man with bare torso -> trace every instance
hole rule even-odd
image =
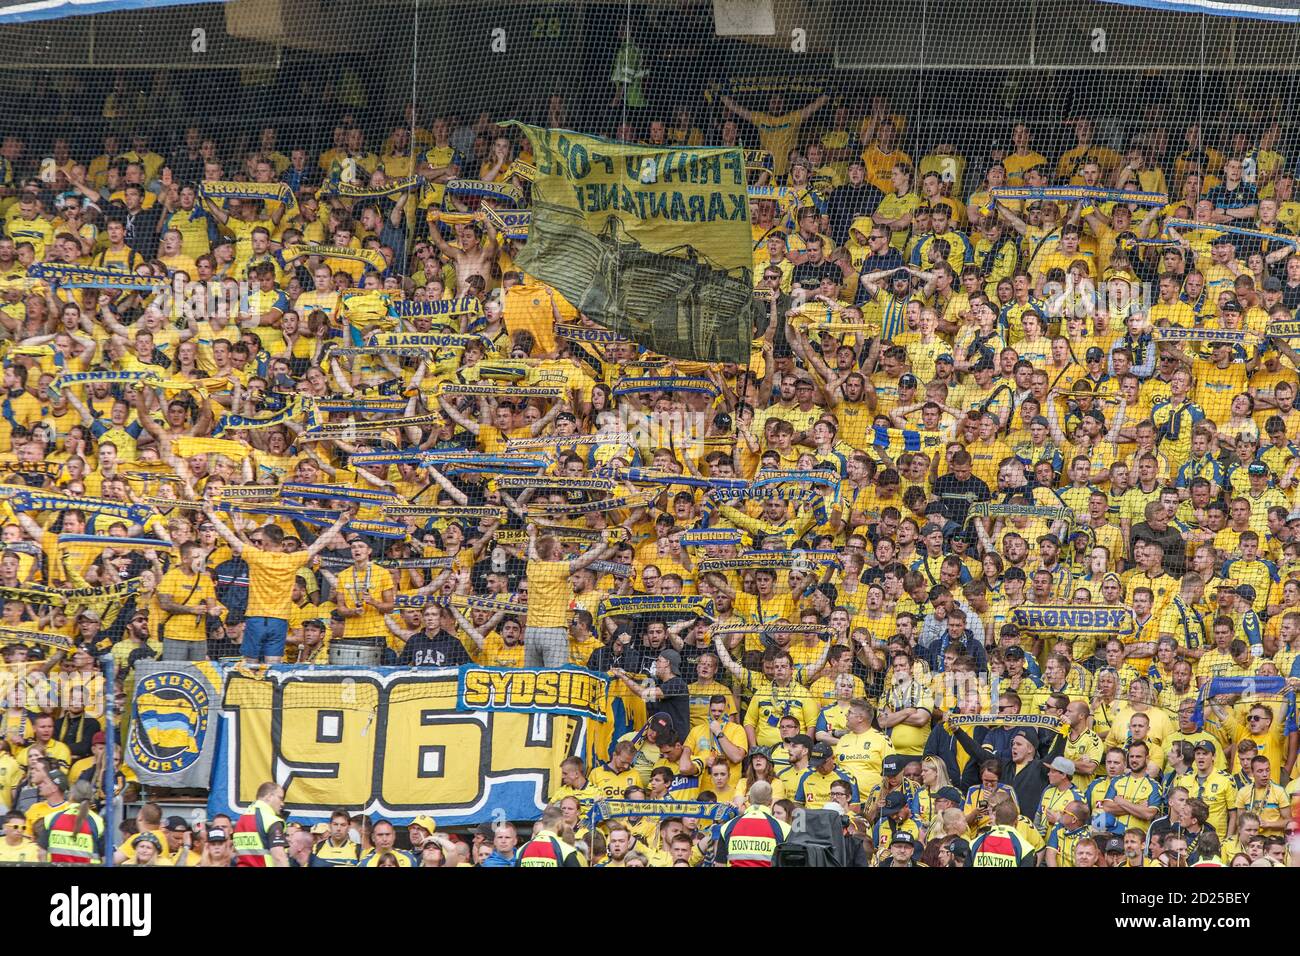
[[[475,213],[476,222],[458,224],[454,227],[459,248],[446,242],[438,226],[442,215],[436,211],[430,211],[430,236],[443,256],[453,263],[456,269],[457,293],[462,296],[469,294],[468,280],[473,275],[480,275],[487,287],[491,286],[491,269],[498,251],[498,246],[494,234],[485,235],[481,224],[483,213]]]

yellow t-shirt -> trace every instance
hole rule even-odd
[[[216,601],[215,591],[210,579],[206,574],[194,575],[185,574],[179,567],[172,567],[164,576],[158,586],[158,593],[181,605],[192,608],[206,599],[212,602]],[[170,613],[163,625],[163,637],[167,639],[193,641],[206,640],[205,620],[189,613]]]
[[[754,729],[757,745],[774,747],[781,742],[778,728],[779,720],[784,716],[792,716],[800,722],[800,732],[807,733],[814,727],[820,711],[805,689],[793,682],[784,688],[769,683],[751,701],[746,711],[743,724]]]
[[[1212,770],[1202,782],[1197,772],[1183,774],[1176,777],[1174,783],[1187,789],[1190,797],[1201,800],[1206,803],[1210,811],[1209,823],[1220,833],[1226,833],[1229,812],[1235,810],[1238,790],[1230,776],[1221,770]]]
[[[1003,165],[1007,175],[1008,185],[1015,186],[1023,185],[1023,174],[1029,169],[1035,166],[1047,166],[1048,160],[1040,153],[1031,150],[1022,156],[1017,152],[1010,153],[1003,159]]]
[[[551,298],[545,285],[530,279],[512,288],[505,293],[503,316],[506,327],[512,336],[522,330],[530,332],[534,336],[536,353],[549,354],[557,350],[554,329],[555,320]],[[577,310],[556,291],[554,300],[561,319],[566,322],[576,321]]]
[[[165,833],[160,829],[147,832],[152,834],[161,845],[161,849],[157,855],[158,864],[170,864],[171,858]],[[137,833],[131,835],[119,848],[125,853],[129,861],[135,862],[135,844],[143,834]]]
[[[27,242],[32,245],[35,258],[39,260],[44,259],[46,247],[53,241],[54,231],[52,221],[39,216],[29,219],[16,215],[6,221],[4,232],[16,243]]]
[[[1162,302],[1158,302],[1152,305],[1149,311],[1150,320],[1153,325],[1163,320],[1174,326],[1184,328],[1192,328],[1195,324],[1195,314],[1190,305],[1177,299],[1175,302],[1167,304]]]
[[[17,845],[11,845],[4,841],[0,841],[0,863],[34,863],[40,860],[39,849],[36,843],[24,837]]]
[[[795,112],[777,115],[754,111],[749,117],[752,124],[757,130],[762,148],[771,153],[773,160],[773,172],[778,176],[784,176],[789,170],[789,154],[796,144],[803,119]]]
[[[181,235],[182,254],[194,260],[209,252],[211,247],[209,229],[213,220],[199,208],[189,211],[178,209],[165,217],[163,229],[176,229]],[[191,277],[194,278],[194,273],[190,272]]]
[[[1208,416],[1221,420],[1226,419],[1226,413],[1235,395],[1246,391],[1248,378],[1244,364],[1234,361],[1222,370],[1212,362],[1204,361],[1196,361],[1195,369],[1197,383],[1194,391],[1194,400]]]
[[[719,739],[715,739],[706,721],[694,726],[687,734],[686,743],[693,755],[702,759],[709,753],[721,758],[727,765],[729,770],[729,786],[734,788],[740,778],[741,768],[740,763],[731,763],[727,758],[719,740],[722,736],[744,753],[748,748],[747,736],[742,725],[737,722],[729,721],[722,725],[722,733]]]
[[[525,649],[523,644],[507,645],[499,634],[494,632],[486,637],[482,649],[478,653],[476,662],[484,666],[514,668],[520,668],[524,666],[524,657]]]
[[[245,547],[242,556],[249,566],[249,593],[246,617],[272,617],[287,619],[292,608],[292,585],[298,570],[308,563],[307,553],[303,551],[289,553],[265,551],[252,547]]]
[[[867,793],[881,782],[881,766],[884,756],[891,751],[890,740],[879,731],[871,728],[861,733],[846,732],[835,744],[836,766],[853,775],[858,784],[860,793]]]
[[[344,618],[343,639],[384,636],[386,632],[382,613],[364,603],[368,597],[371,601],[380,601],[387,590],[396,590],[393,578],[388,569],[371,562],[362,573],[358,573],[355,567],[350,566],[339,573],[336,578],[335,597],[340,607],[351,609],[364,608],[366,612],[360,616]]]
[[[893,168],[900,163],[910,165],[912,161],[908,154],[898,149],[885,153],[875,143],[862,151],[860,157],[866,168],[867,180],[883,193],[888,194],[893,189],[891,176]]]
[[[275,228],[274,224],[270,219],[247,221],[231,217],[224,225],[224,230],[231,235],[235,242],[234,257],[236,262],[247,261],[252,255],[252,232],[258,228],[263,228],[272,234]]]
[[[46,801],[40,801],[30,807],[25,814],[25,836],[34,837],[34,824],[38,821],[42,821],[51,814],[74,805],[65,799],[54,806]]]
[[[574,595],[568,581],[571,572],[568,560],[552,561],[529,560],[526,573],[529,586],[529,595],[527,621],[527,627],[567,628],[569,606]]]
[[[332,322],[335,318],[339,308],[340,297],[338,293],[333,291],[319,292],[315,290],[309,290],[300,294],[294,304],[295,309],[304,321],[312,312],[318,310],[324,312]]]

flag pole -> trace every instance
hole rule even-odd
[[[116,798],[115,747],[116,743],[115,714],[116,695],[115,690],[115,661],[111,654],[104,656],[105,682],[105,756],[103,772],[105,777],[103,784],[105,796],[105,808],[104,819],[106,832],[104,836],[105,852],[104,866],[113,867],[116,845]]]

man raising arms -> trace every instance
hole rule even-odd
[[[235,555],[244,559],[249,568],[249,589],[244,636],[241,650],[246,665],[255,665],[263,658],[267,664],[280,663],[283,659],[292,600],[293,581],[298,571],[324,549],[347,520],[347,514],[342,515],[304,551],[284,552],[284,531],[272,523],[256,530],[246,542],[223,522],[209,504],[203,511],[218,532],[227,542]]]
[[[528,558],[526,574],[530,589],[525,634],[525,666],[555,668],[568,665],[570,653],[568,631],[569,607],[575,597],[569,576],[612,552],[614,547],[606,543],[571,560],[563,558],[560,541],[550,535],[538,538],[536,524],[528,525]]]

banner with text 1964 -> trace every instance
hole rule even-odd
[[[751,235],[744,158],[740,149],[659,147],[618,143],[578,133],[519,124],[532,142],[537,174],[532,187],[532,216],[528,240],[516,261],[524,270],[556,288],[586,315],[655,352],[675,358],[711,362],[748,362],[755,320],[762,321],[753,298]]]
[[[221,703],[221,728],[209,798],[209,812],[239,813],[253,801],[259,784],[273,779],[285,787],[284,816],[299,822],[326,822],[334,809],[363,813],[403,825],[424,813],[449,826],[482,823],[499,814],[510,820],[536,820],[559,779],[560,763],[568,756],[586,756],[588,723],[555,695],[560,683],[546,679],[546,672],[524,672],[547,690],[532,699],[517,684],[507,698],[479,700],[482,706],[461,706],[461,674],[457,669],[312,667],[285,665],[255,675],[228,668]],[[599,696],[594,674],[570,668],[560,673],[575,703]]]

